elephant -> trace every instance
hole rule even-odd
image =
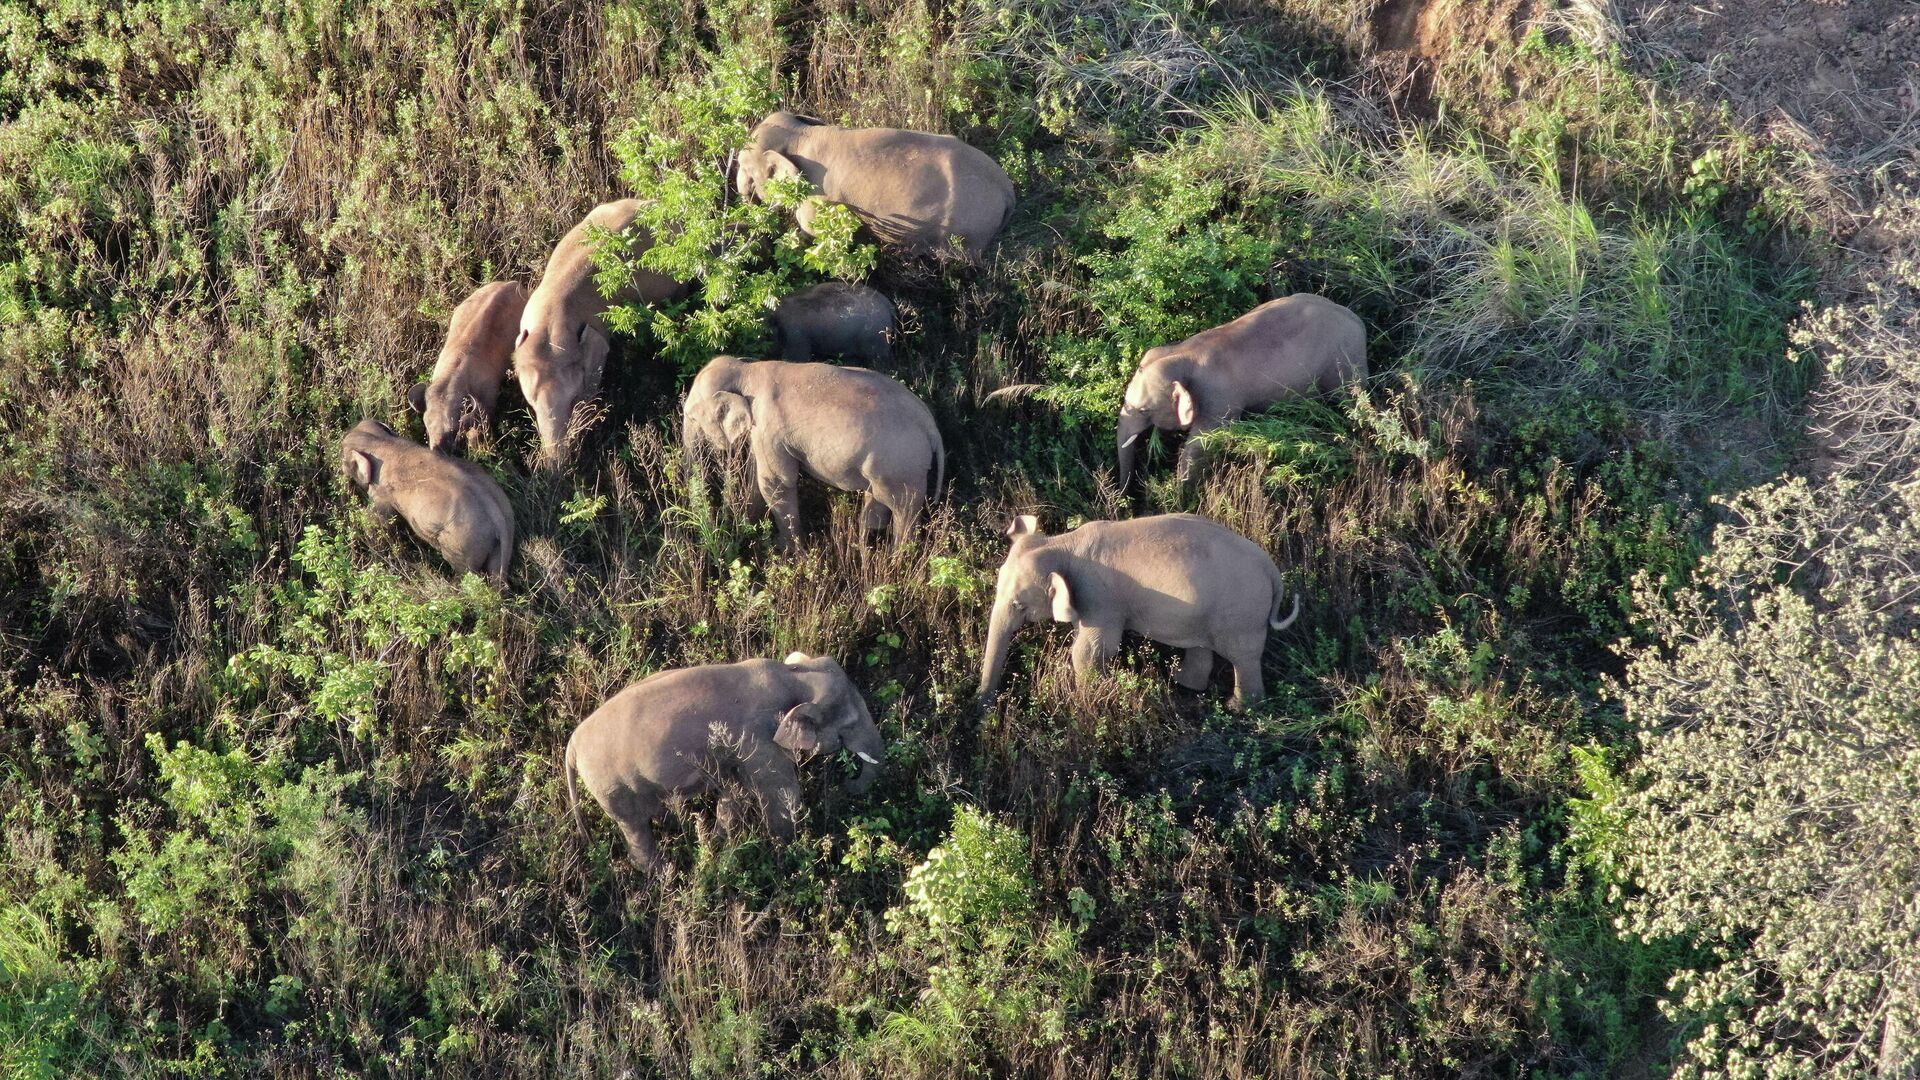
[[[1083,681],[1114,657],[1127,630],[1184,650],[1175,681],[1184,688],[1204,692],[1211,679],[1216,653],[1232,664],[1236,688],[1229,706],[1239,712],[1263,698],[1261,662],[1269,630],[1284,630],[1300,616],[1300,597],[1295,593],[1291,614],[1279,618],[1284,586],[1278,569],[1262,547],[1217,523],[1195,515],[1171,514],[1129,520],[1089,522],[1056,537],[1043,535],[1033,515],[1016,516],[1005,532],[1012,544],[998,577],[979,689],[982,706],[992,703],[1002,685],[1012,634],[1024,625],[1050,618],[1077,627],[1071,655],[1076,681]]]
[[[1150,428],[1188,433],[1177,466],[1183,484],[1197,480],[1203,454],[1198,437],[1249,412],[1288,398],[1333,393],[1367,377],[1366,332],[1361,320],[1351,310],[1325,297],[1301,293],[1270,301],[1226,324],[1196,333],[1183,341],[1147,350],[1126,389],[1116,428],[1118,483],[1124,492],[1131,478],[1139,439]]]
[[[956,240],[965,258],[977,262],[1012,216],[1014,188],[1005,171],[987,154],[951,136],[888,128],[844,128],[784,110],[771,114],[756,127],[735,160],[735,185],[740,198],[764,199],[768,179],[804,176],[824,200],[846,204],[883,243],[915,249],[949,251]],[[799,226],[807,232],[809,223],[803,214]]]
[[[736,779],[758,799],[777,841],[793,837],[801,792],[796,766],[814,757],[833,754],[844,747],[860,761],[859,772],[844,785],[854,795],[864,794],[879,776],[885,751],[883,739],[861,694],[838,663],[829,657],[793,652],[782,661],[760,659],[663,671],[623,689],[581,722],[571,734],[564,753],[565,783],[570,812],[583,836],[588,834],[575,787],[575,774],[622,832],[633,864],[650,872],[660,865],[651,823],[670,801],[714,790],[724,778]],[[720,820],[728,826],[738,817],[734,794],[721,787]]]
[[[415,384],[407,396],[412,407],[423,416],[429,449],[444,453],[455,453],[473,433],[490,429],[502,383],[511,363],[515,337],[529,295],[526,286],[517,282],[497,281],[480,286],[453,311],[445,341],[428,383]]]
[[[365,418],[341,439],[341,468],[354,486],[370,494],[372,514],[384,524],[398,516],[422,539],[439,551],[455,568],[485,575],[502,584],[514,549],[514,518],[510,504],[502,488],[480,467],[407,440],[379,421]]]
[[[886,528],[890,519],[896,548],[905,544],[929,497],[944,481],[945,447],[930,410],[908,388],[888,377],[863,368],[718,356],[702,369],[691,385],[683,409],[683,442],[691,455],[713,448],[731,452],[747,445],[754,478],[754,517],[772,509],[777,543],[790,552],[798,545],[798,481],[801,470],[833,488],[864,494],[862,526],[869,531]]]
[[[639,270],[632,285],[611,297],[602,297],[594,280],[595,270],[587,237],[590,225],[615,232],[627,230],[630,250],[644,253],[655,241],[645,227],[632,225],[643,204],[629,198],[597,206],[560,241],[547,262],[545,272],[525,304],[513,353],[513,372],[535,417],[545,465],[558,463],[574,424],[576,408],[598,394],[610,345],[607,327],[600,314],[613,305],[632,303],[666,304],[685,297],[688,286],[662,274]]]
[[[817,354],[880,363],[890,362],[897,321],[894,305],[884,294],[868,286],[835,281],[821,283],[781,298],[769,316],[775,338],[775,352],[790,362],[806,363]]]

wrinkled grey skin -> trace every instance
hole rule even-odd
[[[628,687],[602,705],[572,732],[563,763],[570,811],[584,836],[586,832],[574,782],[574,773],[622,831],[633,864],[648,871],[660,864],[651,824],[671,800],[696,796],[733,778],[759,801],[774,837],[784,842],[793,836],[801,796],[797,765],[847,748],[860,762],[860,772],[844,785],[854,795],[864,794],[879,776],[885,752],[883,739],[860,693],[835,660],[795,652],[782,661],[758,660],[664,671]],[[731,793],[721,786],[720,821],[729,827],[739,816]]]
[[[1299,596],[1294,596],[1292,614],[1280,619],[1283,582],[1271,558],[1255,543],[1212,521],[1193,515],[1173,514],[1122,521],[1091,522],[1057,536],[1042,535],[1034,516],[1017,517],[1007,531],[1012,546],[999,573],[979,689],[983,705],[991,702],[1002,685],[1012,634],[1027,624],[1050,619],[1077,627],[1071,657],[1076,680],[1084,680],[1112,659],[1126,630],[1184,650],[1175,682],[1197,692],[1209,685],[1216,654],[1232,663],[1236,685],[1230,707],[1238,711],[1259,702],[1264,692],[1260,666],[1268,631],[1285,629],[1299,616]]]
[[[508,499],[497,483],[478,466],[434,451],[399,436],[379,421],[364,419],[345,435],[341,444],[341,469],[357,489],[367,491],[374,516],[385,523],[400,517],[416,535],[439,551],[457,569],[483,574],[503,584],[514,546],[514,519]]]
[[[1332,393],[1367,378],[1366,331],[1360,319],[1350,309],[1315,294],[1296,294],[1267,303],[1224,325],[1205,330],[1182,341],[1148,350],[1127,388],[1118,421],[1116,439],[1119,486],[1124,490],[1131,478],[1140,439],[1149,428],[1188,434],[1177,468],[1182,483],[1197,481],[1203,454],[1198,436],[1283,399]]]
[[[545,467],[557,464],[564,455],[578,407],[598,394],[611,342],[601,313],[616,305],[639,302],[664,304],[684,297],[687,286],[651,271],[640,271],[633,286],[612,297],[602,297],[594,282],[595,270],[587,237],[589,224],[617,232],[630,226],[642,203],[629,199],[601,204],[565,235],[549,258],[543,276],[526,303],[513,353],[513,371],[536,420]],[[654,241],[643,227],[635,226],[629,238],[632,251],[645,252]]]
[[[514,344],[528,296],[527,286],[516,282],[497,281],[480,286],[453,311],[444,344],[428,382],[415,385],[408,395],[411,406],[423,415],[428,448],[444,453],[457,453],[471,434],[490,430],[502,382],[510,366]]]
[[[949,251],[956,238],[965,257],[976,262],[1011,217],[1014,201],[1013,184],[992,157],[952,137],[890,128],[843,128],[782,110],[760,123],[736,158],[735,184],[741,198],[763,198],[764,185],[772,177],[804,176],[824,200],[847,204],[882,243],[924,250]]]
[[[771,312],[770,321],[775,333],[775,352],[790,362],[805,363],[820,355],[884,364],[892,359],[892,343],[897,327],[896,311],[891,301],[876,289],[863,285],[834,281],[816,285],[782,298]]]
[[[869,532],[891,524],[896,547],[905,543],[932,490],[937,490],[944,474],[944,444],[930,411],[909,389],[889,377],[858,367],[748,360],[718,356],[695,377],[683,407],[683,442],[691,455],[748,448],[754,479],[754,516],[772,509],[777,542],[788,551],[797,546],[798,480],[802,471],[834,488],[866,495],[861,521]]]

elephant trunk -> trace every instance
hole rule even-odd
[[[1016,628],[1013,624],[1012,613],[1007,605],[997,602],[991,617],[985,652],[979,694],[981,705],[990,704],[999,691],[1003,678],[1013,633]]]
[[[1145,434],[1150,424],[1147,418],[1122,415],[1118,423],[1116,435],[1118,483],[1123,492],[1128,486],[1140,446],[1139,441]]]
[[[845,746],[860,762],[860,772],[845,782],[845,790],[854,795],[864,795],[874,784],[882,771],[885,751],[883,738],[863,701],[858,706],[859,718],[848,732],[844,741]]]
[[[536,426],[541,444],[539,463],[544,469],[554,469],[564,463],[567,455],[567,443],[573,411],[572,402],[567,402],[565,408],[559,408],[556,403],[549,403],[544,407],[535,407]]]

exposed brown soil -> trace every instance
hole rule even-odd
[[[1504,62],[1492,62],[1495,49],[1509,49],[1521,40],[1543,5],[1542,0],[1383,0],[1367,10],[1365,40],[1368,67],[1396,103],[1419,113],[1429,110],[1438,85],[1462,79],[1482,81],[1507,79]]]
[[[1671,72],[1702,101],[1726,101],[1745,125],[1811,151],[1829,167],[1863,177],[1885,167],[1920,175],[1920,19],[1920,1],[1903,0],[1626,0],[1621,4],[1630,54],[1651,73]]]

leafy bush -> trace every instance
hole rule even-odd
[[[649,270],[695,285],[691,300],[670,309],[631,306],[613,311],[609,322],[620,331],[646,334],[681,372],[692,374],[717,353],[756,353],[765,340],[764,316],[779,298],[823,277],[861,281],[875,266],[875,247],[857,242],[858,218],[843,204],[818,204],[808,238],[787,222],[789,213],[815,194],[803,178],[771,181],[766,202],[737,199],[722,166],[746,143],[752,127],[777,106],[765,60],[750,60],[744,47],[722,51],[698,74],[684,77],[671,93],[656,97],[647,115],[637,118],[611,145],[623,179],[644,207],[634,221],[654,238],[653,246],[637,255],[604,236],[596,248],[597,281],[604,295],[614,294],[637,270]]]

